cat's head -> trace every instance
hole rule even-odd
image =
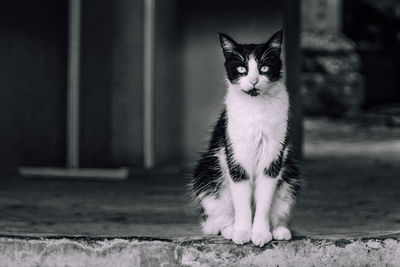
[[[229,81],[235,90],[240,90],[249,95],[253,96],[257,96],[261,94],[268,94],[273,84],[281,78],[281,74],[282,62],[280,57],[283,35],[282,31],[277,31],[266,43],[260,44],[239,44],[226,34],[220,33],[220,40],[224,55],[226,60],[225,65],[226,70]]]

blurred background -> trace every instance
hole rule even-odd
[[[295,216],[299,220],[295,228],[302,233],[313,232],[317,217],[323,230],[345,232],[355,225],[360,229],[391,230],[398,229],[400,222],[398,202],[400,194],[393,190],[400,187],[400,92],[399,88],[400,36],[400,2],[396,0],[337,0],[259,1],[213,0],[194,1],[172,0],[81,0],[80,18],[79,97],[79,166],[86,168],[106,168],[129,167],[131,175],[126,182],[71,181],[67,179],[47,180],[20,177],[17,170],[23,166],[64,168],[67,161],[67,109],[70,12],[70,1],[20,0],[0,2],[0,160],[0,204],[4,211],[0,224],[6,232],[38,232],[135,234],[168,233],[160,224],[198,234],[196,214],[187,205],[184,186],[200,151],[206,148],[210,130],[220,111],[225,91],[224,59],[219,45],[218,32],[226,33],[241,43],[262,43],[282,27],[285,32],[284,59],[293,112],[291,126],[296,143],[297,156],[305,161],[306,193]],[[101,221],[105,223],[103,228],[81,228]],[[350,216],[347,222],[332,220],[338,216]],[[143,228],[143,224],[153,225],[153,229]]]
[[[133,166],[143,167],[145,150],[144,123],[150,123],[154,128],[153,142],[154,166],[177,166],[195,161],[198,152],[205,147],[209,129],[218,116],[225,91],[224,60],[219,43],[218,32],[225,32],[244,42],[263,42],[284,26],[283,4],[254,1],[244,8],[239,1],[157,1],[154,7],[153,45],[144,41],[144,1],[86,1],[82,2],[81,20],[80,123],[80,165],[87,167]],[[29,1],[6,1],[1,4],[2,62],[1,79],[1,136],[5,142],[0,157],[3,168],[15,168],[22,165],[37,166],[64,166],[66,159],[66,125],[68,34],[68,1],[42,1],[40,5]],[[151,46],[154,54],[151,68],[154,94],[152,101],[153,118],[151,122],[144,122],[144,49]]]

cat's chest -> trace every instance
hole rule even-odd
[[[228,119],[227,129],[229,138],[235,154],[234,157],[248,168],[252,169],[258,166],[260,162],[262,166],[268,165],[275,158],[279,155],[287,130],[287,106],[284,102],[272,103],[256,103],[251,104],[244,103],[248,105],[234,105],[227,107]]]
[[[242,108],[241,114],[236,114],[228,117],[228,131],[231,141],[251,149],[257,148],[261,145],[265,145],[276,142],[280,142],[285,137],[286,125],[286,118],[279,114],[275,114],[267,109],[258,110],[258,112],[251,110],[244,112]]]

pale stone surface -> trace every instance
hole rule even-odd
[[[337,239],[333,238],[323,239],[300,238],[290,241],[274,241],[262,248],[251,245],[236,245],[220,238],[211,238],[189,239],[185,241],[178,239],[124,238],[53,237],[44,238],[34,237],[0,237],[0,258],[1,266],[158,266],[367,266],[398,266],[400,262],[400,247],[399,234],[393,234],[392,237],[364,239]]]

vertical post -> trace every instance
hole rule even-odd
[[[285,10],[284,16],[285,30],[285,44],[286,58],[287,86],[291,96],[290,101],[292,116],[289,121],[289,127],[291,130],[291,138],[294,142],[294,146],[293,150],[297,159],[301,159],[303,152],[302,146],[303,144],[303,129],[302,112],[300,90],[300,35],[300,0],[284,0]]]
[[[144,123],[143,128],[144,150],[144,164],[145,168],[152,168],[155,164],[154,121],[154,52],[155,18],[155,0],[144,0],[144,64],[143,68],[144,74],[143,78],[144,92]]]
[[[69,17],[68,50],[68,62],[67,85],[67,160],[67,168],[79,168],[79,80],[80,38],[81,0],[69,0]]]

